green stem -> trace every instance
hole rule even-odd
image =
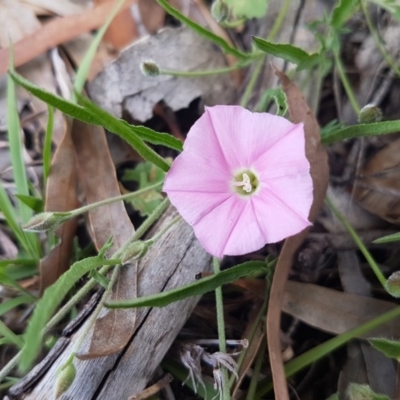
[[[225,333],[224,312],[223,303],[222,288],[218,287],[215,291],[216,299],[216,307],[217,319],[218,335],[220,352],[226,353],[226,338]],[[222,382],[223,385],[222,390],[222,400],[230,400],[230,393],[228,381],[228,374],[226,368],[223,366],[221,366]],[[213,258],[214,274],[218,274],[220,271],[220,263],[218,258],[214,257]]]
[[[399,77],[400,75],[400,70],[396,64],[396,63],[392,56],[388,52],[383,44],[381,39],[376,29],[372,22],[365,3],[365,0],[360,0],[360,5],[363,12],[370,32],[377,46],[383,57],[387,63]]]
[[[267,341],[263,340],[258,353],[254,367],[252,376],[249,388],[247,393],[246,400],[253,400],[255,397],[256,390],[260,380],[259,377],[261,370],[262,365],[263,363],[266,350],[266,342]]]
[[[182,219],[182,217],[178,215],[178,216],[174,218],[162,229],[158,232],[150,239],[146,241],[147,244],[152,245],[158,240],[176,223]]]
[[[386,279],[382,273],[379,267],[352,226],[351,226],[347,220],[337,209],[333,204],[331,200],[327,196],[326,201],[327,205],[336,217],[343,225],[347,230],[351,236],[361,252],[364,256],[371,267],[377,278],[384,288],[385,287]]]
[[[240,62],[230,67],[209,70],[199,71],[180,71],[160,69],[160,75],[167,75],[181,77],[186,77],[190,78],[197,77],[201,77],[220,74],[228,73],[232,71],[244,68],[253,61],[250,59],[243,62]]]
[[[333,52],[336,67],[343,86],[353,109],[357,116],[358,116],[360,112],[360,108],[357,101],[353,91],[349,82],[343,66],[342,61],[339,54],[339,51],[334,51],[334,54]]]
[[[122,195],[117,196],[113,197],[84,206],[69,212],[71,214],[71,218],[84,213],[92,210],[96,208],[110,204],[118,201],[131,199],[139,196],[149,191],[157,189],[162,186],[163,182],[159,182],[142,189]]]
[[[259,76],[262,70],[263,65],[266,58],[264,54],[258,62],[247,85],[244,93],[241,100],[240,104],[242,107],[246,107],[250,99]],[[285,0],[281,9],[280,10],[272,28],[267,38],[268,41],[273,41],[276,35],[280,30],[290,6],[290,0]]]

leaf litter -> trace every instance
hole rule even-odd
[[[292,122],[306,121],[307,151],[314,179],[315,201],[310,217],[314,224],[311,230],[286,240],[283,246],[273,244],[247,256],[225,257],[222,266],[227,268],[244,261],[257,261],[278,256],[273,280],[245,278],[223,288],[228,339],[251,338],[248,350],[243,350],[243,363],[237,355],[239,380],[234,385],[234,398],[260,398],[272,384],[261,377],[273,375],[275,398],[289,399],[283,361],[295,362],[300,354],[396,309],[396,303],[375,280],[367,263],[346,231],[323,204],[328,177],[325,151],[319,143],[319,128],[336,119],[347,124],[356,124],[356,116],[337,74],[331,69],[319,80],[309,71],[295,72],[295,66],[269,56],[247,106],[255,111],[264,91],[277,84],[268,60],[278,65],[292,80],[277,72],[285,92]],[[155,60],[163,69],[183,71],[208,70],[233,66],[237,60],[223,54],[217,47],[187,28],[162,29],[167,15],[156,1],[130,1],[109,31],[97,53],[88,90],[92,100],[116,116],[132,123],[140,122],[157,131],[167,131],[184,141],[188,129],[201,114],[203,104],[238,104],[256,69],[199,78],[162,76],[152,79],[141,75],[139,64],[145,59]],[[35,383],[29,398],[51,392],[58,368],[73,352],[77,353],[77,375],[68,390],[76,399],[88,395],[80,391],[89,373],[96,376],[89,388],[109,398],[118,385],[118,398],[133,397],[162,378],[162,372],[152,377],[175,337],[194,343],[216,337],[214,298],[206,293],[194,311],[195,303],[176,303],[171,309],[135,310],[116,310],[102,309],[91,331],[79,327],[71,346],[48,365],[50,369]],[[146,187],[163,179],[163,174],[153,166],[143,163],[135,151],[118,146],[115,138],[101,128],[74,121],[71,127],[60,113],[56,113],[51,174],[45,188],[41,188],[41,149],[47,118],[47,106],[18,88],[18,109],[23,128],[29,167],[34,169],[31,194],[42,195],[45,210],[64,211]],[[398,230],[398,140],[396,136],[375,136],[367,139],[349,139],[327,147],[331,171],[328,195],[360,236],[386,276],[399,269],[397,243],[371,244],[372,240]],[[12,16],[17,9],[29,20],[6,18],[5,26],[14,33],[16,64],[27,79],[53,93],[62,91],[62,78],[54,76],[54,56],[42,55],[47,48],[67,44],[57,63],[65,64],[65,73],[73,75],[68,59],[79,65],[91,39],[90,31],[102,25],[113,6],[112,1],[97,5],[94,9],[65,0],[56,5],[45,1],[29,0],[2,4]],[[95,253],[112,237],[114,253],[162,203],[163,195],[155,188],[138,198],[105,206],[64,224],[56,233],[58,240],[49,243],[46,235],[40,235],[43,250],[39,273],[42,290],[55,281],[76,260]],[[396,398],[395,371],[390,361],[365,342],[354,340],[341,350],[313,364],[326,372],[323,376],[312,367],[307,370],[310,378],[291,377],[291,384],[302,398],[327,398],[335,393],[342,398],[351,392],[367,390]],[[371,34],[359,21],[364,17],[350,4],[339,17],[340,25],[350,16],[346,31],[340,31],[342,61],[360,107],[370,102],[381,106],[385,120],[398,119],[396,104],[399,92],[396,75],[378,51]],[[180,262],[164,276],[164,255],[147,271],[150,256],[123,267],[109,299],[121,301],[188,283],[196,274],[209,270],[209,258],[198,250],[183,263],[199,269],[185,274],[186,283],[179,280]],[[261,26],[265,18],[276,20],[283,5],[270,1],[265,15],[266,2],[261,1],[251,10],[245,2],[230,0],[233,10],[229,18],[256,16],[261,19],[237,21],[236,27],[228,29],[213,22],[209,6],[202,2],[175,1],[170,3],[197,24],[207,24],[215,34],[224,36],[231,46],[246,50],[251,49],[251,35],[267,38]],[[318,38],[323,40],[322,10],[327,6],[319,4],[307,15],[310,6],[308,0],[298,8],[292,2],[276,44],[290,42],[308,53],[318,52]],[[393,41],[398,26],[394,11],[386,9],[373,15],[392,57],[396,57]],[[18,332],[24,332],[30,309],[25,304],[25,315],[7,307],[7,302],[16,300],[18,289],[9,290],[5,280],[0,293],[8,314],[3,317]],[[167,254],[178,253],[183,257],[192,240],[186,230],[183,237],[177,235],[183,224],[165,233],[160,245]],[[1,218],[1,260],[22,257],[17,240]],[[355,337],[363,338],[376,337],[397,339],[398,318]],[[185,380],[187,371],[171,367],[177,354],[172,347],[162,364],[164,371],[174,371],[175,381]],[[17,278],[27,297],[39,294],[36,277],[27,269],[19,275],[34,279],[29,284]],[[0,134],[3,143],[1,161],[9,157],[3,134],[6,130],[5,103],[0,98]],[[269,301],[266,330],[271,368],[264,359],[263,309],[268,291]],[[7,71],[8,33],[1,35],[0,72]],[[1,184],[11,193],[14,178],[8,162],[1,170]],[[166,383],[166,392],[173,390],[177,399],[193,398],[189,389]],[[202,365],[205,386],[197,390],[213,393],[209,381],[213,374],[212,368]],[[153,146],[164,157],[176,157],[175,150]],[[113,369],[114,386],[108,378],[101,384],[105,371]],[[94,276],[101,284],[107,285],[111,276]],[[16,351],[4,343],[8,361]],[[218,353],[216,345],[206,345],[207,354]],[[81,290],[86,280],[75,282],[75,290]],[[84,295],[76,306],[80,309],[88,299]],[[57,324],[57,329],[69,321],[69,317]],[[123,382],[135,382],[130,391]],[[306,103],[316,112],[317,123]],[[325,52],[334,43],[325,41]],[[17,271],[11,263],[5,271]],[[140,377],[127,371],[143,371]],[[80,335],[86,336],[85,344],[80,343]],[[314,384],[320,378],[325,387]],[[375,13],[378,8],[371,6],[370,12]],[[126,26],[121,37],[120,25]]]

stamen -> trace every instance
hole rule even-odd
[[[243,187],[243,190],[248,193],[250,193],[252,190],[252,186],[251,184],[249,175],[247,173],[243,173],[242,176],[243,176],[243,180],[238,182],[233,182],[234,186]]]

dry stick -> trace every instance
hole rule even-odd
[[[75,38],[80,35],[89,32],[102,26],[112,12],[115,7],[115,2],[108,2],[78,15],[60,18],[55,18],[31,35],[20,40],[14,44],[14,65],[17,67],[31,60],[37,56],[56,46]],[[8,71],[9,54],[9,48],[0,49],[0,76]],[[139,0],[127,0],[120,10],[122,11],[138,1]]]

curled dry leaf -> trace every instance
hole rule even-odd
[[[89,204],[120,195],[119,188],[114,166],[110,156],[104,131],[101,127],[89,125],[79,121],[74,121],[72,134],[77,154],[81,181],[83,186],[87,203]],[[127,309],[123,310],[105,310],[97,320],[93,329],[92,340],[88,351],[78,356],[85,359],[112,354],[122,349],[128,342],[135,330],[136,309]],[[127,214],[123,201],[119,201],[96,209],[89,213],[89,229],[96,247],[99,250],[109,238],[113,236],[113,244],[108,252],[109,256],[122,246],[134,233],[134,228]],[[132,266],[126,266],[122,270],[113,290],[110,300],[121,300],[136,297],[135,270]]]
[[[354,184],[354,197],[362,207],[373,214],[378,216],[391,223],[400,225],[400,182],[399,178],[400,162],[400,139],[396,139],[373,156],[361,171]]]
[[[320,140],[320,129],[315,117],[297,86],[281,71],[274,70],[280,79],[287,98],[290,116],[293,123],[303,122],[306,139],[306,155],[310,163],[310,171],[313,181],[313,192],[314,198],[309,217],[310,222],[315,221],[319,211],[323,205],[329,179],[329,172],[326,151]],[[285,240],[276,267],[271,288],[267,317],[267,340],[275,393],[276,398],[283,400],[288,400],[289,398],[281,351],[280,338],[280,319],[285,285],[296,253],[307,235],[309,228]]]

